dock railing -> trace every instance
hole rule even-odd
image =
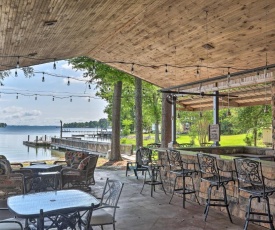
[[[60,148],[79,151],[79,150],[101,155],[106,155],[109,150],[111,150],[111,143],[105,142],[101,142],[89,141],[72,138],[52,138],[51,141],[51,146],[58,148]],[[120,144],[120,148],[121,154],[132,155],[133,153],[133,145]]]

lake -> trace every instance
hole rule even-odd
[[[28,141],[28,134],[30,137],[30,141],[35,141],[36,137],[44,139],[46,134],[48,141],[52,137],[60,137],[60,127],[52,126],[8,126],[4,128],[0,128],[0,155],[5,155],[10,162],[38,161],[41,160],[54,160],[59,157],[58,152],[54,150],[45,148],[38,148],[28,147],[23,145],[23,141]],[[63,132],[63,137],[71,137],[71,135],[83,134],[83,131],[95,131],[98,129],[88,128],[85,129],[73,128],[68,129],[69,130],[74,132]],[[90,141],[97,141],[97,138],[89,138]]]

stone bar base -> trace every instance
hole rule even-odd
[[[238,184],[236,179],[236,182],[231,182],[226,186],[227,190],[227,195],[229,203],[229,209],[232,215],[233,216],[237,216],[245,221],[245,216],[246,210],[248,203],[249,194],[244,192],[238,192]],[[161,172],[165,188],[168,194],[172,192],[174,180],[174,175],[169,172],[168,161],[167,163],[165,149],[159,149],[159,159],[164,166]],[[201,182],[200,175],[196,175],[192,178],[194,178],[195,187],[197,191],[197,195],[201,205],[205,205],[207,197],[207,191],[209,183],[205,181]],[[220,155],[212,154],[217,157],[219,167],[224,170],[234,170],[234,164],[233,157],[226,155]],[[275,162],[269,161],[262,161],[263,175],[269,178],[275,179]],[[197,152],[195,152],[180,150],[183,159],[189,162],[197,162]],[[266,211],[266,207],[265,203],[261,200],[260,204],[254,199],[252,206],[255,211],[261,212]],[[272,196],[270,196],[270,205],[271,213],[275,215],[275,194]],[[222,189],[218,190],[213,189],[212,196],[214,198],[222,198],[223,194]],[[194,194],[186,195],[186,200],[188,201],[196,202]],[[211,213],[211,209],[215,208],[220,211],[226,213],[226,209],[222,207],[211,207],[209,212]],[[190,179],[186,177],[186,185],[191,187],[192,185]],[[274,150],[269,149],[266,153],[274,156]],[[263,226],[269,228],[269,224],[259,223]],[[275,186],[275,180],[274,183],[272,186]],[[222,148],[216,147],[220,150]],[[217,149],[213,151],[217,151]]]

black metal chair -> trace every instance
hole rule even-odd
[[[113,229],[115,229],[115,223],[116,221],[115,216],[118,203],[124,184],[121,182],[117,180],[111,180],[107,179],[106,182],[101,199],[100,207],[95,209],[91,218],[91,224],[90,222],[91,227],[96,226],[101,226],[102,230],[104,225],[113,225]],[[111,211],[105,211],[107,210],[113,210]]]
[[[263,175],[261,162],[245,158],[235,158],[234,161],[237,174],[238,182],[238,186],[239,192],[244,191],[250,194],[249,201],[245,218],[245,222],[244,229],[247,229],[249,222],[253,222],[268,223],[270,224],[270,229],[274,230],[273,219],[270,209],[269,196],[275,192],[275,187],[267,186],[266,183],[270,183],[271,181],[275,181],[274,179],[270,179],[264,176]],[[257,212],[253,211],[251,207],[253,199],[257,199],[259,203],[262,199],[266,201],[267,212]],[[254,215],[262,216],[268,219],[254,219]]]
[[[126,176],[128,176],[128,171],[133,170],[136,177],[138,180],[138,176],[137,172],[140,171],[141,171],[143,175],[145,171],[148,171],[148,167],[143,167],[145,166],[152,162],[152,151],[148,148],[144,147],[140,147],[136,152],[136,161],[134,162],[127,162],[126,169]]]
[[[185,208],[185,203],[186,199],[185,195],[188,194],[194,194],[197,201],[200,204],[197,196],[194,184],[193,177],[191,177],[195,174],[199,174],[195,167],[195,163],[189,163],[185,161],[182,160],[181,156],[179,151],[175,150],[168,150],[167,153],[167,157],[169,165],[169,170],[171,174],[175,174],[174,184],[171,198],[169,202],[169,204],[170,204],[174,195],[174,193],[182,194],[183,198],[183,208]],[[192,188],[188,188],[186,185],[186,178],[190,178],[192,184]],[[183,179],[182,180],[182,186],[178,186],[178,182],[177,184],[179,178]],[[189,165],[192,165],[192,168],[189,168]]]
[[[234,171],[233,170],[227,171],[220,169],[218,166],[216,157],[208,155],[209,154],[198,153],[197,156],[200,170],[201,178],[202,181],[206,181],[210,183],[208,190],[208,197],[206,201],[206,205],[204,213],[205,215],[205,221],[206,221],[210,206],[214,206],[225,207],[227,211],[230,220],[232,223],[232,219],[228,207],[229,205],[227,197],[226,189],[225,185],[232,181],[235,183],[233,176]],[[215,199],[211,198],[211,194],[213,186],[214,188],[215,186],[218,191],[220,187],[221,188],[223,189],[223,199]],[[224,176],[224,174],[229,174],[229,176]]]
[[[53,229],[59,230],[70,229],[74,230],[75,229],[79,229],[88,230],[92,229],[90,224],[92,215],[94,209],[94,205],[92,203],[91,206],[85,207],[82,208],[81,211],[60,210],[57,214],[57,212],[44,212],[42,208],[40,211],[40,215],[37,222],[35,221],[31,224],[29,226],[30,229],[44,230]]]

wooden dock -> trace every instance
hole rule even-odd
[[[49,141],[23,141],[23,144],[30,147],[51,147],[51,142]]]
[[[70,132],[74,133],[73,132],[79,133],[81,134],[71,135],[74,136],[85,136],[85,135],[96,138],[104,138],[108,139],[111,138],[112,134],[112,131],[106,131],[108,130],[104,131],[103,130],[99,131],[92,131],[86,130],[80,131],[82,130],[77,130],[63,129],[62,132]]]

